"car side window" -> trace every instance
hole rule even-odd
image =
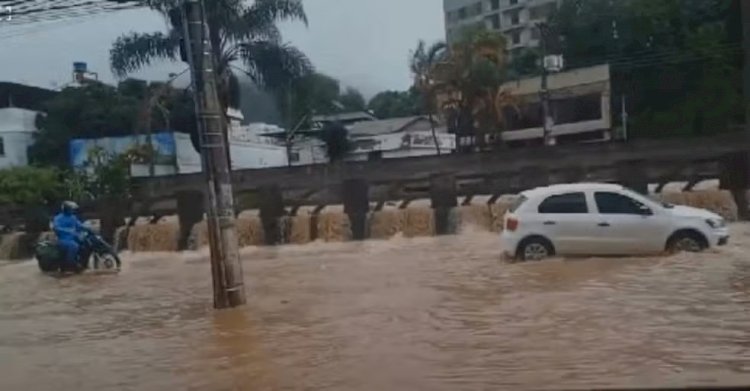
[[[542,214],[585,214],[589,213],[585,195],[583,192],[575,192],[577,193],[572,193],[550,196],[541,203],[538,210]]]
[[[600,214],[611,215],[643,215],[647,207],[640,202],[630,197],[620,194],[608,192],[595,192],[595,200]]]

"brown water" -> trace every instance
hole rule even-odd
[[[210,271],[204,253],[126,256],[124,271],[118,275],[89,275],[59,280],[37,274],[34,263],[0,264],[0,390],[457,390],[536,389],[750,383],[750,225],[735,225],[733,245],[708,254],[646,259],[602,259],[562,260],[531,264],[507,264],[500,261],[497,235],[484,232],[465,232],[460,236],[346,243],[324,243],[246,250],[244,267],[250,304],[241,310],[214,312],[210,307]]]

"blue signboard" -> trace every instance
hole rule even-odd
[[[74,139],[69,142],[70,162],[71,166],[75,168],[80,168],[85,166],[89,158],[91,151],[97,148],[101,148],[108,153],[114,155],[122,154],[140,145],[141,146],[148,144],[148,139],[146,135],[139,136],[128,136],[93,139]],[[176,160],[176,149],[175,140],[173,134],[169,132],[152,133],[152,144],[156,153],[155,164],[170,165],[174,165]]]

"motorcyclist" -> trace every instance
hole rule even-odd
[[[61,212],[54,217],[53,222],[53,229],[57,237],[60,248],[64,251],[66,266],[71,269],[75,270],[79,269],[78,260],[78,256],[80,248],[81,233],[87,232],[91,232],[91,229],[85,226],[77,217],[78,205],[74,202],[70,201],[66,201],[62,203]]]

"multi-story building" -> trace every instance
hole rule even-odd
[[[475,25],[483,26],[488,29],[501,32],[506,36],[508,43],[508,48],[512,50],[538,46],[540,42],[540,32],[536,26],[538,22],[544,21],[556,8],[561,0],[444,0],[444,7],[447,41],[451,42],[460,36],[463,29]]]

